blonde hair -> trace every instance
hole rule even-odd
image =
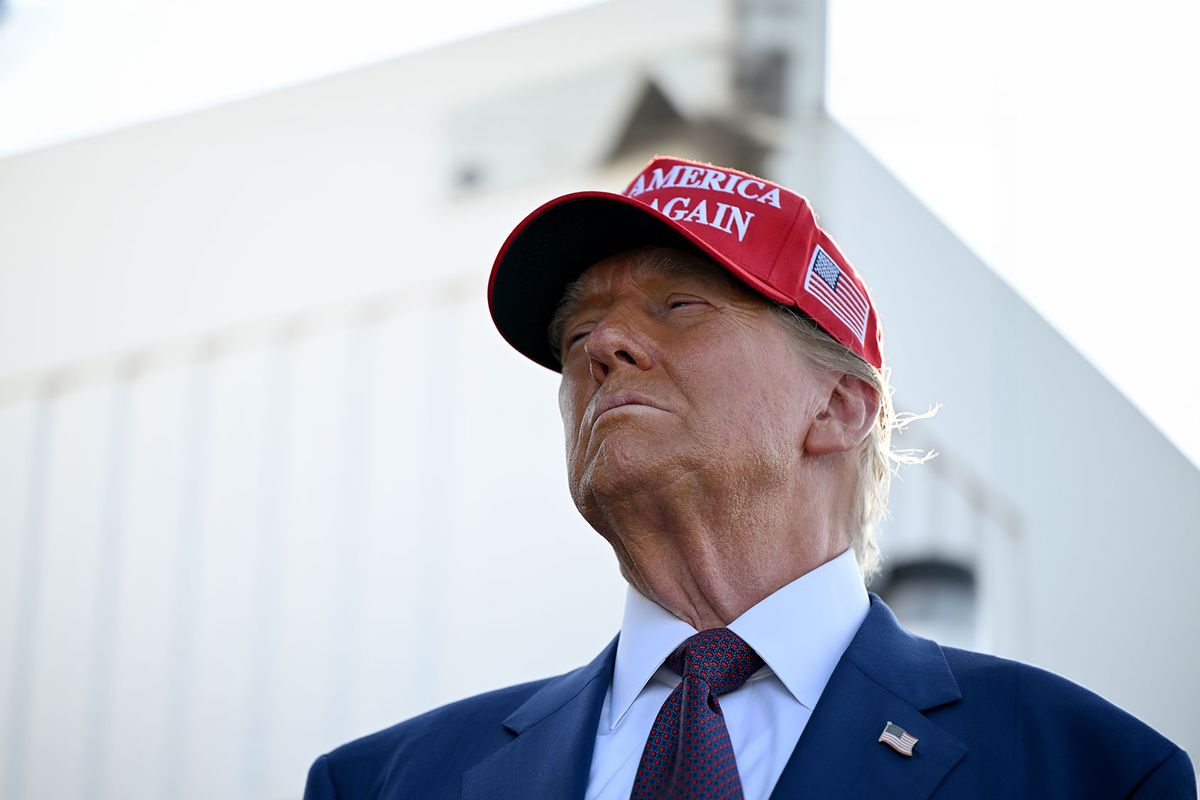
[[[866,362],[822,330],[812,319],[795,309],[772,303],[778,321],[797,341],[804,356],[818,367],[852,376],[866,382],[879,397],[879,408],[875,422],[859,450],[854,503],[850,509],[847,527],[863,578],[867,581],[880,570],[880,551],[877,540],[877,525],[886,515],[892,477],[899,465],[922,463],[937,455],[930,451],[892,448],[892,436],[916,420],[928,418],[937,412],[936,406],[921,414],[896,411],[893,402],[894,390],[889,381],[889,371],[879,369]]]

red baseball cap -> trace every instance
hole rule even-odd
[[[534,361],[555,371],[562,369],[548,338],[548,326],[567,286],[591,265],[616,253],[651,245],[697,249],[764,297],[804,312],[834,339],[877,368],[882,368],[882,337],[870,293],[840,249],[817,224],[807,199],[788,189],[741,171],[670,157],[654,157],[622,193],[583,191],[556,197],[529,214],[510,234],[495,260],[489,283],[489,307],[498,330],[513,347]]]

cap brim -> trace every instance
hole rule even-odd
[[[693,248],[712,258],[756,290],[776,300],[788,301],[783,295],[721,256],[687,229],[640,202],[620,194],[593,191],[573,193],[551,200],[527,216],[508,237],[494,264],[488,290],[490,312],[499,331],[514,348],[532,360],[552,370],[561,372],[561,366],[548,338],[548,326],[567,286],[591,265],[610,256],[642,246],[663,246]]]

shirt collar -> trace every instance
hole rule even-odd
[[[852,548],[772,593],[727,626],[755,649],[796,700],[809,709],[814,708],[827,681],[869,611],[869,600]],[[609,725],[614,728],[668,656],[696,630],[629,586],[613,675]]]

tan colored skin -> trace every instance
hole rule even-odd
[[[716,270],[681,274],[631,264],[629,252],[596,263],[584,273],[584,292],[568,310],[563,339],[563,370],[559,393],[571,494],[582,515],[613,546],[624,576],[642,593],[699,630],[724,626],[775,590],[844,552],[850,544],[844,521],[853,498],[857,452],[875,418],[879,399],[863,381],[810,366],[761,297],[724,279]],[[619,395],[628,402],[600,415],[598,407]]]

